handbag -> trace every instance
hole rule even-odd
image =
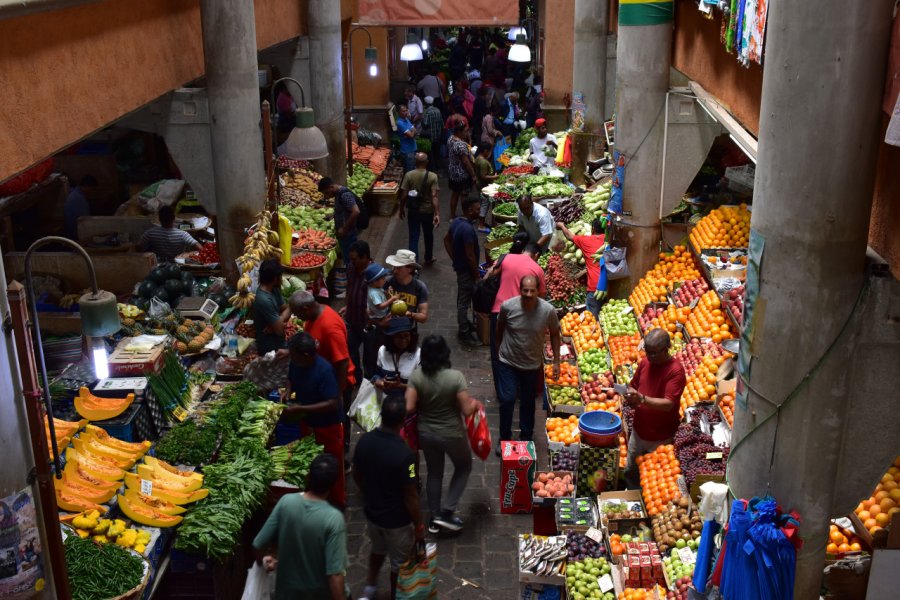
[[[487,460],[490,454],[491,448],[491,435],[483,405],[481,406],[474,413],[466,418],[466,429],[470,445],[474,453],[482,460]]]
[[[381,414],[382,397],[380,392],[369,379],[363,379],[358,390],[356,397],[350,407],[348,414],[364,431],[369,432],[381,425]]]
[[[490,276],[476,281],[474,287],[472,294],[472,301],[474,310],[480,313],[487,314],[491,314],[500,286],[500,274],[494,274]],[[500,266],[505,255],[498,260],[496,266]]]
[[[626,248],[620,247],[608,246],[603,255],[607,273],[607,281],[615,280],[629,277],[630,273],[627,263],[626,256]]]
[[[419,562],[414,558],[400,566],[397,579],[396,600],[429,600],[437,598],[437,567],[436,544],[430,542],[426,547],[426,557],[423,561]]]

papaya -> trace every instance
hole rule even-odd
[[[100,505],[58,489],[56,489],[56,494],[57,505],[59,509],[71,512],[81,513],[87,511],[96,510],[101,513],[105,513],[107,509]]]
[[[116,438],[112,436],[103,428],[88,424],[86,427],[86,433],[90,435],[103,444],[123,451],[142,455],[146,453],[152,445],[150,441],[134,442],[127,442]]]
[[[84,500],[99,503],[108,502],[112,497],[116,495],[116,489],[112,489],[107,491],[95,489],[85,486],[83,486],[66,479],[58,479],[54,477],[53,480],[55,489],[65,495],[78,497]]]
[[[203,488],[190,492],[179,491],[167,488],[155,481],[153,483],[152,497],[161,499],[176,505],[182,505],[192,503],[201,500],[208,496],[208,489]],[[141,478],[133,473],[125,473],[125,480],[126,487],[136,491],[140,491],[140,484]]]
[[[144,456],[143,461],[144,463],[153,467],[157,468],[157,471],[162,470],[166,471],[174,475],[185,478],[189,477],[202,479],[203,475],[194,471],[181,470],[162,460],[152,456]]]
[[[88,438],[77,437],[72,439],[72,445],[81,455],[90,455],[95,458],[100,459],[105,463],[123,469],[130,469],[135,463],[137,459],[117,452],[113,449],[106,448],[102,448],[95,444]]]
[[[109,490],[115,490],[122,486],[120,481],[111,482],[93,476],[83,470],[75,463],[67,463],[63,470],[63,479],[77,485],[93,488],[104,491]]]
[[[163,528],[177,525],[183,520],[183,516],[171,515],[167,515],[148,506],[134,503],[126,496],[119,495],[117,498],[120,510],[130,519],[135,522],[150,526]]]
[[[75,397],[74,404],[77,412],[83,417],[91,421],[100,421],[114,418],[122,414],[132,403],[134,399],[134,394],[128,394],[127,398],[116,399],[100,398],[91,394],[89,390],[85,387],[81,387],[79,391],[79,395]]]
[[[162,499],[145,495],[134,489],[126,488],[123,495],[130,500],[133,504],[142,505],[167,515],[176,516],[184,513],[187,509]]]
[[[67,466],[71,463],[88,474],[99,479],[111,482],[118,481],[124,477],[125,473],[124,469],[115,466],[101,461],[96,460],[88,453],[81,454],[74,448],[68,448],[66,454]]]
[[[153,481],[154,485],[158,484],[169,489],[185,492],[190,492],[199,489],[202,485],[202,479],[192,478],[186,478],[174,476],[162,469],[158,469],[146,464],[139,464],[137,467],[137,473],[141,478]],[[168,477],[160,474],[160,472],[165,473]]]

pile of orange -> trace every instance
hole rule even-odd
[[[685,324],[687,321],[692,311],[688,306],[679,308],[670,304],[660,316],[651,319],[648,329],[661,328],[669,332],[672,337],[679,340],[683,337],[676,324]]]
[[[629,303],[634,309],[636,315],[642,314],[646,305],[652,302],[666,302],[669,288],[672,282],[696,279],[701,277],[697,263],[689,250],[684,246],[675,246],[672,253],[659,253],[659,261],[639,282],[629,297]]]
[[[690,241],[697,250],[708,248],[726,248],[747,247],[749,237],[751,214],[745,203],[738,206],[723,206],[713,210],[699,221],[690,234]]]
[[[580,436],[578,428],[578,417],[574,414],[566,418],[554,417],[547,419],[546,424],[548,439],[553,442],[559,442],[567,445],[578,444],[580,441]]]
[[[579,387],[579,379],[577,366],[567,362],[560,363],[560,373],[559,378],[553,379],[553,365],[549,364],[545,365],[545,380],[548,385],[559,385],[575,387]]]
[[[627,442],[624,431],[619,433],[619,448],[620,452],[619,461],[619,465],[620,469],[625,469],[627,465],[627,455],[628,451],[627,446]]]
[[[876,487],[874,492],[870,498],[861,502],[854,511],[865,528],[873,535],[878,531],[887,527],[891,520],[892,515],[900,510],[900,456],[898,456]]]
[[[623,592],[620,592],[617,598],[619,600],[653,600],[657,598],[665,598],[666,592],[661,586],[657,585],[653,589],[635,588],[625,588]]]
[[[850,552],[857,552],[862,550],[860,539],[851,531],[842,528],[832,523],[830,527],[829,540],[826,550],[827,554],[834,554]]]
[[[580,329],[584,326],[596,325],[597,321],[591,312],[586,310],[581,313],[573,312],[567,313],[560,321],[561,332],[565,336],[571,336],[575,331]]]
[[[595,321],[591,329],[583,328],[576,330],[572,335],[573,344],[577,353],[582,353],[592,349],[602,349],[604,344],[600,327]]]
[[[618,395],[612,393],[609,397],[603,400],[589,401],[585,403],[585,412],[598,411],[605,411],[619,414],[620,410],[620,404]]]
[[[700,338],[711,338],[713,342],[718,343],[724,340],[734,337],[730,330],[731,326],[726,320],[725,314],[721,307],[721,301],[715,290],[710,290],[702,295],[697,305],[688,317],[685,326],[690,336]]]
[[[702,362],[688,378],[686,385],[681,397],[681,409],[680,413],[683,417],[686,408],[701,402],[715,402],[717,398],[716,391],[717,371],[726,358],[707,355],[702,358]]]
[[[626,549],[624,544],[621,541],[621,536],[618,534],[611,534],[609,537],[610,544],[610,548],[612,555],[617,556],[623,555]]]
[[[732,393],[727,393],[720,396],[718,402],[719,402],[719,406],[729,426],[733,427],[733,421],[734,403],[735,405],[734,396]]]
[[[637,363],[645,353],[637,351],[642,338],[639,333],[628,336],[610,336],[607,341],[613,365],[622,365],[630,363]]]
[[[673,445],[669,444],[660,446],[654,451],[648,454],[637,456],[636,461],[639,468],[640,481],[644,503],[650,516],[661,513],[671,501],[680,498],[681,494],[677,484],[677,479],[681,472],[679,461],[676,458]]]

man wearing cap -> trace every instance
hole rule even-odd
[[[329,177],[325,177],[318,183],[318,188],[325,198],[334,198],[334,218],[335,234],[341,247],[343,261],[348,262],[350,247],[357,239],[358,233],[356,222],[360,214],[360,210],[358,205],[359,199],[350,189],[335,182]]]
[[[545,119],[541,118],[535,121],[536,135],[530,141],[529,146],[532,162],[536,168],[546,167],[555,165],[555,158],[557,151],[557,140],[553,135],[548,133],[547,127]]]
[[[416,152],[416,168],[404,175],[400,185],[399,208],[399,218],[402,220],[408,216],[409,250],[418,255],[419,238],[420,230],[423,234],[425,250],[424,255],[424,266],[431,266],[435,261],[433,254],[434,230],[440,223],[439,201],[438,196],[439,187],[437,173],[428,170],[428,156],[423,152]]]
[[[421,136],[431,141],[430,163],[433,169],[437,169],[439,164],[438,160],[441,155],[441,147],[443,143],[444,128],[443,127],[443,118],[440,110],[435,104],[433,96],[426,96],[424,100],[425,102],[425,108],[421,122]]]
[[[428,320],[428,299],[429,295],[427,285],[414,275],[420,267],[416,262],[414,253],[406,249],[400,249],[385,259],[385,263],[393,269],[393,275],[387,282],[388,294],[398,294],[399,300],[406,303],[408,309],[406,315],[398,315],[410,318],[415,326],[424,323]]]

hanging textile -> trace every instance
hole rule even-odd
[[[758,64],[762,64],[763,58],[763,50],[765,35],[767,14],[768,0],[758,0],[756,14],[750,34],[748,59]]]

